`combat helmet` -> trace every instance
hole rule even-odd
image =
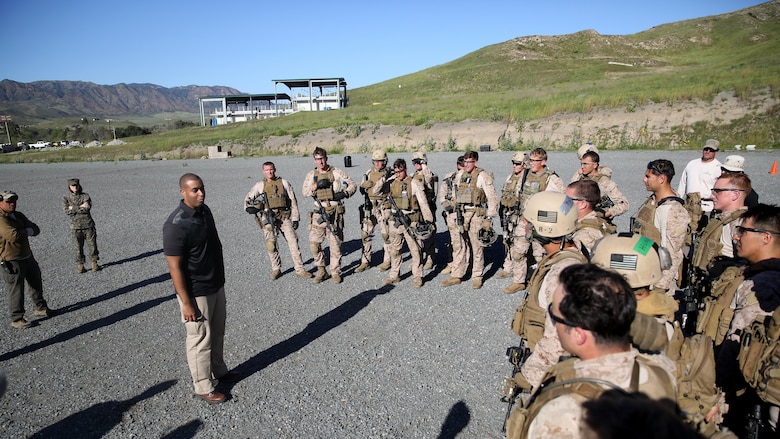
[[[562,193],[547,191],[543,191],[535,194],[528,199],[525,209],[523,211],[523,216],[533,227],[533,231],[538,235],[545,238],[557,238],[564,237],[575,231],[578,216],[577,211],[574,207],[572,199]]]
[[[513,155],[511,159],[513,163],[517,163],[521,162],[525,165],[527,166],[529,162],[529,157],[527,153],[522,151],[518,151]]]
[[[423,221],[419,221],[414,230],[414,233],[418,239],[424,240],[429,239],[433,236],[434,230],[434,224],[429,222]]]
[[[427,157],[425,153],[421,152],[417,151],[419,152],[414,152],[413,155],[412,161],[413,163],[415,160],[419,160],[422,164],[423,163],[427,164]]]
[[[388,159],[387,156],[386,152],[382,150],[374,150],[372,154],[372,161],[382,161],[386,163]]]
[[[498,235],[492,227],[488,229],[480,229],[478,233],[478,240],[483,247],[488,247],[497,241]]]
[[[640,234],[622,233],[606,236],[595,243],[590,262],[606,269],[611,269],[623,275],[633,289],[647,287],[658,281],[662,275],[662,270],[671,266],[670,256],[665,248],[660,248],[649,238]]]
[[[584,144],[578,149],[577,154],[578,158],[581,160],[584,155],[588,152],[592,151],[598,154],[599,152],[598,148],[594,145],[591,143],[588,143]]]

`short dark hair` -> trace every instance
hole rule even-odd
[[[313,156],[315,156],[320,155],[324,157],[327,157],[327,151],[324,149],[320,147],[316,147],[314,151]]]
[[[202,179],[197,175],[193,173],[186,173],[180,177],[179,183],[180,189],[184,189],[185,187],[185,183],[192,180],[197,180],[201,182],[202,184]]]
[[[548,156],[547,155],[547,151],[540,147],[538,147],[534,149],[529,153],[529,157],[533,157],[534,156],[538,157],[543,160],[547,160]]]
[[[780,207],[774,205],[759,203],[759,204],[748,209],[741,217],[744,220],[750,218],[752,219],[755,227],[769,231],[780,232]]]
[[[652,173],[657,176],[662,175],[666,176],[670,183],[675,174],[674,164],[670,161],[665,159],[658,159],[648,163],[647,168]]]
[[[559,279],[565,293],[559,305],[559,313],[566,319],[577,324],[593,333],[596,343],[601,346],[618,345],[628,345],[630,341],[629,331],[636,312],[636,300],[634,292],[624,277],[616,272],[604,269],[592,264],[577,264],[565,268],[560,274]]]
[[[591,150],[582,155],[582,159],[589,158],[594,162],[598,164],[600,161],[600,157],[598,153],[594,151]]]
[[[456,165],[461,166],[461,167],[465,165],[465,157],[466,156],[462,155],[458,157],[456,161]]]
[[[601,192],[597,182],[589,179],[583,179],[570,183],[568,187],[573,188],[577,197],[584,198],[593,208],[601,199]]]
[[[265,161],[267,162],[264,162],[262,166],[264,167],[267,166],[273,166],[275,169],[275,165],[274,163],[270,161]]]
[[[467,159],[473,159],[478,161],[479,159],[479,155],[477,151],[467,151],[464,155],[464,160]]]
[[[395,160],[393,164],[393,168],[399,167],[397,168],[407,169],[407,165],[405,160],[403,158],[399,158]]]

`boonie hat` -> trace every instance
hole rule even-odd
[[[18,194],[13,191],[0,191],[0,201],[9,201],[13,199],[18,199]]]
[[[729,155],[726,159],[721,165],[722,168],[728,171],[733,172],[744,172],[744,157],[737,155]]]
[[[719,151],[720,142],[718,140],[712,139],[708,139],[705,143],[702,149],[706,148],[710,148],[714,150],[715,151]]]

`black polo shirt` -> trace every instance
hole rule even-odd
[[[193,296],[204,296],[214,294],[225,284],[224,264],[222,247],[211,211],[205,204],[199,209],[195,210],[189,207],[182,200],[178,207],[170,214],[163,227],[163,251],[166,256],[180,256],[184,258],[185,262],[183,269],[187,283],[188,292]]]

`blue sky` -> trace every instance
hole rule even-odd
[[[273,93],[273,79],[344,77],[350,89],[366,86],[442,64],[486,46],[529,35],[561,35],[591,28],[602,34],[623,35],[639,32],[661,24],[739,10],[763,2],[743,0],[657,0],[653,2],[598,0],[587,2],[570,0],[396,1],[318,1],[270,2],[259,0],[209,1],[92,1],[43,0],[35,1],[5,0],[1,9],[4,42],[0,64],[0,78],[29,83],[38,80],[79,80],[105,85],[124,83],[150,83],[168,87],[191,85],[225,85],[247,93]]]

